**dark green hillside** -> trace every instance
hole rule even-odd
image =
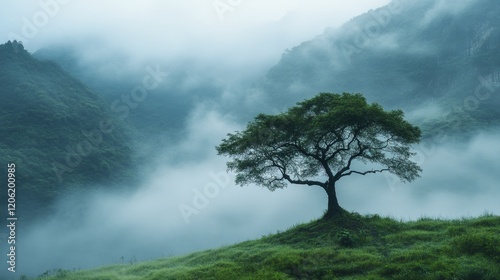
[[[153,69],[159,68],[161,72],[169,73],[167,77],[158,83],[158,87],[148,91],[147,96],[139,103],[137,107],[131,108],[130,113],[125,121],[138,132],[138,140],[141,144],[140,148],[141,152],[148,148],[152,150],[152,154],[142,155],[146,157],[156,154],[157,150],[163,148],[170,143],[181,139],[186,119],[193,107],[195,102],[203,98],[210,98],[216,90],[212,84],[200,82],[197,86],[185,88],[184,84],[192,77],[189,73],[189,63],[166,64],[155,60],[141,63],[128,64],[129,57],[123,54],[111,52],[107,56],[103,56],[99,59],[85,59],[89,49],[80,45],[67,44],[47,46],[36,51],[33,56],[41,60],[54,61],[73,76],[79,79],[92,89],[102,94],[105,99],[111,103],[116,100],[122,100],[122,95],[130,95],[132,89],[142,84],[144,76],[148,74],[147,66]],[[90,49],[100,49],[91,44]],[[206,78],[196,77],[200,79]]]
[[[44,275],[52,275],[44,279],[53,280],[57,279],[78,280],[92,279],[109,280],[127,279],[132,280],[197,279],[212,280],[239,279],[257,280],[282,279],[367,279],[435,280],[444,279],[471,280],[489,280],[500,279],[500,218],[496,216],[486,216],[474,219],[448,220],[423,219],[412,222],[401,222],[377,216],[364,217],[356,214],[346,214],[335,220],[320,220],[294,227],[284,232],[271,235],[259,239],[217,249],[194,253],[186,256],[156,260],[139,263],[131,263],[73,272],[62,270],[49,271]]]
[[[17,42],[0,45],[0,146],[2,173],[6,172],[7,163],[16,163],[17,187],[17,208],[19,216],[30,217],[44,209],[59,195],[64,194],[67,189],[73,191],[79,188],[102,185],[118,186],[131,179],[134,162],[134,157],[129,146],[131,131],[118,122],[109,105],[102,97],[86,88],[83,84],[70,76],[54,63],[42,62],[35,59]],[[114,122],[112,128],[106,124],[109,120]],[[100,128],[102,120],[104,126]]]
[[[262,86],[270,92],[270,104],[295,100],[305,92],[360,92],[389,108],[400,108],[411,110],[431,103],[439,105],[443,111],[441,116],[427,115],[428,126],[427,135],[434,129],[443,128],[448,134],[465,132],[472,128],[482,129],[500,125],[500,112],[496,109],[500,104],[500,45],[500,5],[493,0],[464,1],[460,2],[427,0],[419,1],[395,0],[389,5],[356,17],[337,30],[331,30],[286,52],[278,63],[268,73]]]

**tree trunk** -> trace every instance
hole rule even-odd
[[[334,217],[340,215],[343,211],[338,202],[336,194],[335,184],[328,184],[328,186],[324,189],[327,193],[328,197],[328,206],[327,211],[323,217],[325,219]]]

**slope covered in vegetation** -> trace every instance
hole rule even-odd
[[[18,215],[29,218],[46,210],[54,199],[70,190],[74,195],[79,188],[104,184],[116,186],[131,179],[134,157],[129,147],[131,130],[124,125],[111,110],[110,105],[104,101],[100,95],[90,90],[79,81],[69,75],[54,63],[40,61],[32,57],[19,42],[9,42],[0,46],[0,107],[0,153],[2,157],[1,165],[6,167],[8,163],[15,163],[17,167],[17,195],[23,198],[18,200]],[[1,192],[2,201],[6,201],[6,192]]]
[[[73,271],[59,270],[46,273],[38,279],[76,279],[80,280],[89,279],[109,280],[120,279],[136,280],[141,279],[218,279],[407,279],[500,279],[500,217],[488,215],[477,218],[454,220],[421,219],[417,221],[403,222],[377,216],[364,216],[346,213],[342,216],[331,220],[319,220],[293,227],[287,231],[266,236],[259,239],[217,249],[199,252],[183,256],[136,263],[133,262],[91,270]]]
[[[321,92],[361,92],[371,100],[375,100],[388,108],[400,108],[408,112],[417,109],[425,113],[424,135],[434,135],[444,130],[448,135],[459,135],[499,126],[500,115],[497,109],[500,103],[500,56],[498,51],[500,47],[499,4],[493,0],[463,1],[459,3],[447,0],[438,1],[432,0],[415,1],[395,0],[388,5],[358,16],[337,29],[327,29],[324,33],[285,52],[278,64],[271,68],[261,85],[269,93],[270,105],[285,100],[294,100],[305,91],[310,93]],[[424,111],[428,106],[432,109]]]

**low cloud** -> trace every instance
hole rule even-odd
[[[149,178],[138,191],[132,194],[125,194],[96,192],[67,198],[59,203],[57,214],[30,229],[21,238],[23,246],[19,249],[20,262],[27,264],[21,270],[25,273],[37,274],[52,268],[76,269],[114,263],[125,263],[181,254],[203,249],[213,248],[255,238],[321,217],[327,203],[327,197],[322,189],[315,187],[291,186],[285,189],[272,192],[257,186],[234,186],[234,174],[226,172],[225,162],[229,159],[217,156],[214,148],[227,133],[243,127],[231,118],[206,107],[200,107],[192,112],[186,136],[180,144],[164,151],[163,164],[155,163],[153,169],[144,172],[144,176]],[[422,177],[409,184],[400,184],[388,175],[348,176],[337,184],[340,203],[345,209],[365,214],[377,214],[403,219],[416,219],[422,217],[457,218],[481,215],[486,212],[499,214],[500,210],[497,201],[500,191],[497,187],[500,165],[496,157],[500,152],[497,134],[486,134],[478,136],[468,143],[459,143],[436,147],[417,159],[423,168]],[[181,205],[190,210],[182,214]]]
[[[228,133],[243,129],[256,113],[276,113],[287,109],[279,104],[265,104],[266,92],[248,82],[250,75],[263,75],[267,69],[278,61],[283,50],[321,33],[326,26],[337,26],[351,17],[390,1],[357,1],[350,4],[323,0],[310,2],[296,1],[245,1],[228,12],[222,21],[210,1],[195,0],[188,5],[163,1],[143,1],[140,5],[113,1],[71,1],[61,6],[58,13],[25,44],[30,51],[49,45],[62,43],[77,44],[81,50],[83,62],[90,64],[104,60],[103,73],[117,74],[117,81],[136,70],[140,78],[144,73],[144,61],[160,61],[175,73],[177,65],[193,61],[186,69],[191,70],[181,86],[169,76],[165,87],[179,87],[176,98],[193,88],[203,88],[204,83],[214,82],[221,90],[215,97],[191,104],[181,139],[160,151],[141,172],[144,182],[135,193],[97,192],[68,195],[56,205],[57,212],[36,224],[19,229],[19,272],[36,275],[53,268],[75,269],[175,255],[252,239],[321,217],[327,205],[327,196],[321,188],[293,186],[272,192],[257,186],[235,187],[234,175],[226,172],[226,158],[216,155],[215,147]],[[348,210],[368,214],[381,214],[403,219],[416,219],[423,216],[453,218],[479,215],[487,211],[498,214],[499,180],[499,134],[483,134],[466,143],[447,143],[424,148],[418,159],[424,171],[421,178],[409,184],[399,184],[390,177],[380,175],[347,177],[338,184],[339,203]],[[36,4],[12,4],[0,12],[1,34],[22,33],[23,16],[30,20],[41,7]],[[424,106],[407,114],[411,120],[425,119],[428,115],[438,116],[443,113],[438,106]],[[298,81],[288,89],[301,97],[315,93]],[[381,40],[380,48],[397,48],[395,34],[373,40]],[[288,97],[290,105],[300,101]],[[377,102],[376,97],[370,96],[370,102]]]
[[[337,1],[316,0],[307,3],[297,0],[257,1],[195,0],[188,2],[174,2],[151,0],[124,3],[116,0],[98,1],[81,1],[44,0],[30,3],[8,3],[0,13],[1,22],[0,33],[5,40],[14,39],[22,40],[31,52],[48,45],[74,43],[83,48],[88,48],[90,56],[103,55],[110,50],[125,54],[136,59],[150,59],[175,60],[181,58],[188,58],[210,65],[218,65],[216,69],[254,68],[263,69],[276,63],[284,49],[296,45],[321,33],[325,27],[335,27],[366,10],[387,4],[390,0],[363,0],[352,3]],[[225,7],[222,19],[216,7],[219,2]]]
[[[450,15],[452,16],[457,14],[467,8],[467,6],[474,0],[467,0],[458,2],[449,0],[439,0],[435,2],[433,8],[428,11],[422,19],[421,23],[424,27],[429,24],[436,19],[444,15]]]
[[[19,271],[35,276],[46,270],[61,268],[68,269],[86,268],[100,265],[149,259],[180,254],[208,248],[213,248],[259,237],[320,216],[326,202],[323,190],[295,187],[272,192],[256,186],[239,187],[234,185],[234,174],[227,174],[225,163],[227,159],[216,155],[215,147],[227,133],[240,126],[217,112],[201,107],[193,111],[185,140],[163,151],[162,160],[158,160],[149,171],[143,171],[148,180],[134,194],[122,194],[114,192],[95,192],[68,196],[57,204],[58,213],[26,230],[20,238],[22,245],[19,250],[19,262],[30,265],[20,266]],[[181,204],[196,211],[183,214],[180,208]]]
[[[351,210],[367,214],[377,213],[383,215],[388,215],[400,219],[416,219],[421,217],[448,218],[458,218],[476,216],[486,213],[500,214],[500,207],[497,201],[500,194],[498,183],[500,176],[495,170],[500,170],[500,164],[496,155],[500,153],[498,142],[500,135],[496,134],[480,134],[467,143],[446,143],[442,145],[424,145],[417,147],[418,155],[415,159],[421,166],[423,170],[420,178],[411,183],[403,184],[392,176],[365,177],[351,178],[339,184],[340,199],[348,202],[344,206]]]

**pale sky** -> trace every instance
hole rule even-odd
[[[104,39],[101,43],[137,55],[149,56],[157,54],[169,57],[189,54],[198,57],[223,58],[235,54],[235,59],[241,58],[246,51],[259,52],[251,59],[264,60],[278,56],[286,49],[321,34],[326,27],[337,27],[352,18],[371,9],[386,5],[390,0],[361,0],[350,2],[335,0],[312,0],[308,1],[292,0],[208,0],[168,1],[150,0],[142,1],[92,0],[88,1],[68,0],[49,0],[16,2],[3,0],[4,4],[0,12],[0,36],[6,41],[17,37],[23,41],[27,49],[32,52],[53,42],[64,42],[70,40]]]

